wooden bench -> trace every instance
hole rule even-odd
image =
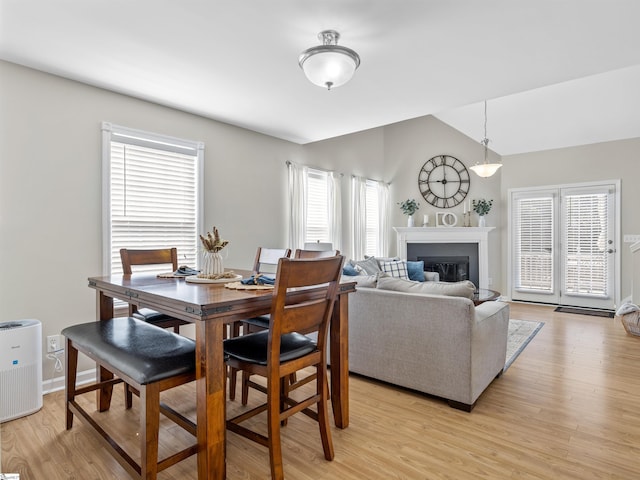
[[[161,413],[196,437],[196,424],[160,401],[160,392],[195,380],[195,341],[131,317],[125,317],[70,326],[60,332],[66,337],[66,428],[71,430],[74,414],[81,416],[100,436],[119,463],[135,478],[155,480],[159,472],[196,453],[198,449],[196,443],[158,462],[159,417]],[[140,399],[140,463],[135,461],[76,400],[77,396],[100,389],[108,396],[113,385],[124,381]],[[76,386],[78,352],[82,352],[113,374],[86,386]],[[131,407],[131,397],[129,393],[126,403],[127,408]]]

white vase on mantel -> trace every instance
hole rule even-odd
[[[413,215],[408,215],[407,224],[408,227],[414,227],[414,219]]]
[[[484,228],[485,226],[486,228],[486,220],[484,215],[479,215],[478,223],[478,227]]]

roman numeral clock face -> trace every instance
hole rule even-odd
[[[468,193],[470,185],[470,177],[467,169],[463,163],[454,157],[447,155],[438,155],[425,162],[420,171],[418,181],[418,185],[423,198],[432,205],[439,208],[450,208],[459,204],[464,200]]]

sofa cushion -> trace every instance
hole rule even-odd
[[[422,282],[425,281],[424,268],[424,261],[407,261],[407,269],[409,281],[410,280]]]
[[[360,287],[376,288],[378,276],[377,274],[375,275],[361,275],[353,277],[348,277],[348,281],[355,281],[357,286]]]
[[[424,281],[439,281],[439,273],[437,272],[424,271]]]
[[[471,282],[467,280],[459,282],[416,282],[392,277],[383,273],[378,276],[377,287],[379,289],[391,290],[410,293],[444,295],[472,298],[475,291],[475,285]]]
[[[381,267],[382,271],[389,274],[393,277],[395,277],[408,280],[409,278],[407,270],[407,262],[402,260],[396,261],[381,262]]]
[[[365,271],[367,275],[374,275],[381,271],[380,267],[377,260],[373,257],[369,257],[364,260],[356,261],[351,260],[349,263],[355,267],[361,267]]]

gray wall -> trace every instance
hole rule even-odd
[[[620,210],[621,236],[625,234],[640,234],[640,216],[636,211],[636,205],[640,205],[640,189],[636,186],[640,178],[640,139],[630,139],[554,150],[507,156],[503,157],[501,203],[506,206],[502,211],[501,224],[507,226],[507,209],[508,191],[512,188],[530,187],[621,179],[621,206]],[[633,262],[628,244],[621,243],[620,299],[631,295],[632,273]],[[503,278],[507,279],[507,252],[505,248],[500,261],[503,269]],[[506,226],[503,230],[502,245],[507,245],[507,231]],[[638,302],[638,294],[634,299]]]
[[[102,262],[101,201],[101,122],[106,121],[130,127],[205,142],[205,216],[206,228],[216,225],[230,242],[227,264],[246,269],[252,265],[257,245],[285,245],[287,238],[285,224],[286,160],[297,160],[303,151],[301,146],[270,137],[4,62],[0,62],[0,265],[0,321],[35,317],[43,322],[43,337],[56,333],[69,324],[89,321],[95,318],[95,292],[87,287],[87,277],[101,274]],[[44,378],[54,376],[52,360],[44,360]]]
[[[250,267],[257,245],[281,246],[287,244],[286,160],[343,172],[343,252],[349,257],[350,176],[354,174],[391,182],[392,226],[407,225],[397,203],[412,197],[420,202],[417,224],[426,212],[433,220],[436,210],[421,199],[417,184],[418,173],[425,160],[442,153],[453,155],[469,166],[482,158],[482,145],[431,116],[423,117],[303,146],[8,63],[0,61],[0,258],[3,272],[0,278],[0,321],[34,317],[43,321],[43,336],[59,333],[66,325],[95,319],[95,292],[87,287],[87,277],[101,274],[102,256],[101,209],[101,121],[107,121],[129,127],[205,142],[205,227],[218,226],[225,238],[231,239],[226,264],[240,268]],[[469,198],[493,198],[497,202],[487,218],[487,225],[497,227],[490,235],[490,276],[497,291],[506,289],[506,248],[506,209],[502,205],[509,187],[616,178],[623,178],[623,233],[640,233],[640,225],[631,206],[640,200],[633,185],[640,167],[635,157],[640,147],[640,139],[607,144],[504,158],[504,167],[493,178],[481,179],[472,174]],[[51,360],[45,360],[44,378],[55,376]],[[630,269],[623,260],[623,285],[630,283]],[[390,231],[390,254],[396,254],[395,235]],[[451,209],[462,222],[462,207]],[[500,160],[492,151],[490,160]]]

